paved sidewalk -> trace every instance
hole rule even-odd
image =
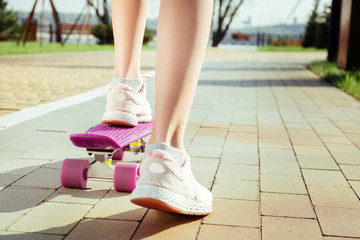
[[[186,146],[192,158],[193,170],[198,180],[214,193],[214,212],[204,218],[174,215],[138,207],[130,203],[128,194],[114,192],[111,182],[89,181],[88,190],[65,189],[60,186],[59,169],[64,158],[87,158],[86,152],[71,145],[68,138],[71,133],[85,131],[89,126],[99,123],[105,103],[105,96],[55,111],[0,131],[0,239],[218,239],[262,239],[267,240],[310,239],[341,240],[360,239],[360,102],[343,92],[329,85],[304,68],[304,64],[315,59],[324,59],[325,53],[260,53],[210,49],[207,54],[186,133]],[[148,80],[150,102],[154,104],[154,80]],[[128,159],[137,159],[142,156],[127,154]],[[58,64],[64,64],[72,59],[64,59]]]
[[[43,54],[16,56],[0,56],[0,117],[7,114],[26,108],[60,99],[77,94],[108,84],[113,74],[114,53],[110,52],[94,52],[72,53],[48,54]],[[155,60],[154,62],[155,51],[151,50],[145,50],[142,54],[142,61],[141,66],[143,71],[147,72],[155,68]]]

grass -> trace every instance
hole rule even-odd
[[[44,43],[41,47],[38,42],[26,42],[25,46],[21,44],[17,47],[16,42],[8,41],[0,41],[0,55],[11,55],[30,54],[49,53],[72,52],[96,51],[114,51],[114,45],[96,45],[74,44],[66,44],[63,46],[58,43]],[[156,48],[143,45],[143,49],[154,49]]]
[[[257,51],[266,52],[323,52],[327,50],[325,49],[318,49],[313,47],[309,48],[305,48],[301,46],[261,46],[257,48],[259,50]]]
[[[337,68],[337,64],[333,62],[323,61],[317,61],[310,64],[309,69],[320,76],[320,77],[358,99],[360,99],[360,70],[349,71],[345,71]]]

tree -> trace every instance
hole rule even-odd
[[[318,14],[317,12],[319,4],[319,0],[315,0],[314,4],[314,8],[309,18],[306,28],[304,38],[302,45],[304,47],[310,47],[315,46],[316,39],[317,23]]]
[[[108,7],[107,0],[103,0],[103,13],[101,16],[99,9],[96,7],[94,5],[92,0],[87,0],[88,4],[93,7],[96,13],[96,15],[98,19],[99,24],[104,24],[108,25],[112,24],[110,22],[109,11]]]
[[[215,19],[214,19],[213,23],[216,24],[216,29],[212,34],[212,46],[216,47],[222,40],[228,30],[230,25],[234,18],[241,5],[243,4],[244,0],[216,0],[215,3],[214,14],[213,14]]]
[[[318,48],[327,48],[328,44],[328,32],[330,27],[331,7],[332,6],[326,6],[324,11],[318,18],[318,22],[316,32],[315,47]]]
[[[6,9],[7,3],[5,0],[0,0],[0,41],[12,39],[16,39],[19,35],[21,31],[21,28],[19,24],[16,16],[13,11],[9,10]]]
[[[319,15],[317,11],[319,3],[319,0],[315,0],[315,5],[313,10],[309,18],[309,19],[305,32],[305,34],[303,42],[303,47],[327,48],[328,42],[327,44],[328,38],[328,33],[330,25],[331,10],[331,6],[325,6],[324,11],[320,14]]]

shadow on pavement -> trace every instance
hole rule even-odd
[[[59,239],[69,234],[69,239],[80,239],[77,237],[81,236],[81,239],[96,239],[100,234],[103,240],[109,238],[114,239],[114,232],[110,231],[106,231],[106,235],[104,235],[104,230],[98,229],[103,226],[99,226],[99,221],[109,221],[108,224],[116,224],[117,221],[120,227],[124,221],[135,223],[137,223],[135,234],[126,239],[143,239],[165,231],[170,228],[200,220],[203,217],[195,216],[189,216],[167,213],[155,210],[148,210],[141,222],[141,226],[139,226],[140,221],[135,221],[131,219],[127,219],[128,216],[140,214],[138,213],[142,211],[141,209],[137,209],[117,214],[108,216],[106,218],[87,218],[59,227],[50,228],[41,230],[42,231],[28,233],[10,232],[3,233],[0,237],[1,240],[36,239],[55,239]],[[176,236],[177,240],[182,236]],[[77,225],[79,228],[74,230]],[[124,229],[125,232],[128,229]]]

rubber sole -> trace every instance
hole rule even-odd
[[[141,122],[149,122],[152,120],[152,116],[150,115],[136,116],[138,115],[130,114],[125,112],[117,111],[109,111],[104,113],[102,123],[115,125],[126,126],[136,126]]]
[[[173,213],[187,215],[198,215],[202,216],[207,215],[212,211],[211,201],[210,203],[200,203],[193,200],[187,198],[183,196],[172,192],[163,188],[149,185],[142,185],[135,188],[131,195],[131,202],[137,205],[144,207],[158,210]]]

